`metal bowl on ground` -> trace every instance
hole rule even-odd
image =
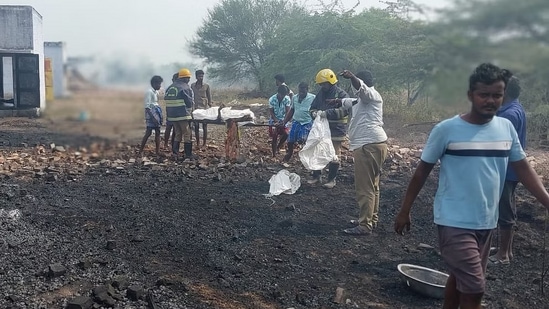
[[[410,264],[399,264],[397,268],[399,272],[400,272],[404,282],[413,290],[423,295],[434,298],[443,299],[446,282],[449,276],[445,273],[421,266]]]

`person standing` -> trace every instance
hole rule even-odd
[[[359,208],[359,219],[350,221],[356,223],[355,227],[343,230],[346,233],[352,235],[369,235],[378,223],[380,192],[379,186],[381,170],[387,156],[387,135],[383,128],[383,100],[380,94],[374,87],[373,77],[370,71],[362,71],[355,74],[345,69],[340,75],[345,78],[350,80],[355,94],[358,98],[334,99],[332,102],[341,107],[335,110],[343,115],[345,109],[350,116],[349,131],[350,149],[353,153],[354,163],[354,174],[356,197]]]
[[[312,127],[312,118],[309,112],[311,104],[315,97],[315,95],[308,92],[308,84],[305,82],[301,82],[298,86],[298,95],[293,97],[291,100],[291,104],[290,109],[284,120],[284,124],[291,122],[291,127],[288,139],[288,147],[287,152],[283,159],[283,162],[288,162],[291,158],[293,154],[295,143],[304,144]]]
[[[285,82],[285,78],[283,74],[276,74],[274,77],[276,86],[278,87],[282,85],[287,87],[288,95],[290,99],[291,101],[294,95],[293,91],[289,88]]]
[[[166,126],[164,136],[164,147],[165,149],[169,149],[168,146],[168,141],[170,141],[173,148],[174,137],[175,139],[175,134],[172,134],[173,125],[172,124],[169,120],[166,120]],[[178,78],[179,73],[175,73],[172,77],[172,83],[174,83]]]
[[[197,70],[195,73],[196,82],[191,84],[191,88],[194,94],[195,109],[207,109],[212,107],[212,103],[211,92],[209,84],[204,83],[204,70]],[[206,146],[207,138],[207,123],[202,123],[203,138],[203,142],[202,146]],[[200,144],[199,125],[195,123],[194,129],[196,138],[197,146],[199,148]]]
[[[281,84],[278,88],[277,93],[269,98],[269,112],[270,116],[269,123],[269,135],[271,139],[272,154],[274,158],[278,152],[283,146],[288,136],[288,129],[284,122],[285,118],[289,111],[291,103],[288,94],[288,88]]]
[[[505,182],[501,198],[499,202],[499,217],[498,221],[499,233],[499,243],[497,253],[488,259],[493,264],[508,265],[513,258],[512,244],[517,217],[516,210],[516,201],[515,190],[518,183],[518,178],[512,166],[508,166]],[[518,99],[521,91],[520,82],[518,78],[514,76],[509,79],[506,88],[502,106],[496,115],[510,120],[518,134],[520,144],[524,149],[526,146],[526,115],[524,110]]]
[[[345,110],[343,114],[335,110],[335,107],[330,105],[333,99],[341,99],[349,97],[347,93],[336,85],[338,81],[335,73],[330,69],[322,69],[317,74],[314,81],[321,87],[311,105],[310,112],[314,119],[317,116],[326,117],[329,122],[331,138],[337,157],[336,159],[328,164],[328,180],[323,186],[330,189],[336,186],[336,179],[340,165],[339,158],[341,151],[341,147],[342,143],[345,139],[347,132],[347,128],[348,116]],[[321,182],[321,171],[313,171],[312,175],[312,179],[308,180],[308,184],[315,184]]]
[[[146,143],[151,134],[154,129],[155,132],[155,145],[156,155],[159,156],[160,154],[160,130],[162,123],[162,110],[158,102],[158,91],[161,87],[163,80],[161,76],[155,75],[150,79],[151,88],[148,89],[145,95],[145,111],[146,131],[141,143],[139,150],[139,156],[141,156]]]
[[[497,111],[502,105],[506,84],[512,74],[492,64],[485,63],[478,66],[469,78],[468,98],[471,103],[471,111],[443,121],[435,126],[429,135],[419,163],[406,191],[402,206],[395,220],[394,228],[398,235],[410,230],[411,222],[410,212],[414,201],[436,163],[440,161],[439,183],[434,202],[434,221],[438,229],[439,246],[441,254],[449,269],[449,277],[446,283],[444,302],[444,308],[480,309],[486,283],[486,273],[492,233],[497,224],[498,214],[498,205],[504,185],[507,166],[509,162],[517,174],[518,180],[549,210],[549,196],[536,172],[531,167],[522,148],[516,131],[509,120],[496,116]]]
[[[192,119],[192,108],[194,104],[192,90],[188,84],[191,77],[191,73],[188,69],[184,68],[178,71],[178,78],[166,89],[165,96],[167,118],[173,125],[175,137],[172,146],[172,153],[174,158],[178,160],[180,144],[183,138],[184,144],[185,159],[193,159],[190,123]]]

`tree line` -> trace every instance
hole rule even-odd
[[[548,80],[549,70],[542,69],[549,63],[549,2],[545,0],[516,1],[512,0],[453,0],[448,8],[439,11],[435,22],[417,18],[425,9],[411,0],[381,1],[388,6],[384,9],[369,9],[358,12],[355,8],[344,8],[340,1],[321,1],[312,9],[291,0],[223,0],[209,10],[204,22],[188,45],[191,53],[205,60],[209,76],[225,81],[238,82],[242,80],[254,82],[260,91],[266,94],[273,93],[273,76],[277,73],[284,73],[291,87],[302,81],[312,82],[317,71],[327,67],[337,71],[348,68],[354,70],[369,69],[375,73],[377,85],[385,91],[403,94],[405,105],[412,105],[420,98],[428,96],[433,100],[449,104],[463,98],[466,87],[464,81],[471,70],[481,62],[490,61],[516,72],[527,86],[523,98],[530,110],[547,108],[549,99]]]

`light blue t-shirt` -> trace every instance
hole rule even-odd
[[[309,110],[312,103],[316,95],[309,93],[308,92],[306,96],[300,103],[299,99],[299,95],[293,95],[292,100],[291,108],[294,108],[293,120],[298,122],[303,125],[312,122],[312,118]]]
[[[509,120],[496,116],[489,123],[482,125],[476,125],[466,122],[459,115],[440,123],[434,127],[428,139],[420,160],[433,164],[440,160],[440,168],[439,181],[434,203],[434,223],[440,225],[475,230],[492,229],[497,226],[498,206],[505,179],[508,162],[523,160],[526,156],[521,146],[516,131]]]
[[[278,120],[284,120],[286,113],[286,107],[289,107],[291,104],[290,100],[288,96],[285,96],[281,102],[280,103],[277,97],[277,93],[269,98],[269,104],[272,109],[273,107],[274,113]]]

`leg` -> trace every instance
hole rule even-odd
[[[376,199],[374,182],[375,182],[374,164],[373,155],[367,144],[363,146],[354,150],[353,153],[355,169],[354,173],[356,197],[359,208],[359,214],[358,225],[369,230],[373,229],[374,224],[373,219],[374,210]]]
[[[207,142],[207,123],[203,123],[202,125],[203,131],[203,144],[201,145],[206,146]]]
[[[147,127],[146,130],[145,134],[143,138],[139,149],[139,153],[137,154],[141,155],[143,151],[145,145],[152,132],[152,128]]]
[[[194,130],[196,141],[197,147],[201,146],[200,145],[200,142],[199,127],[198,123],[195,122],[194,125]]]
[[[273,131],[271,144],[272,152],[272,156],[275,157],[276,157],[277,149],[278,131],[277,133],[276,127]]]
[[[160,128],[155,128],[155,148],[157,157],[159,154],[160,156],[160,145],[161,141],[160,132]]]
[[[443,309],[458,309],[460,304],[460,293],[457,289],[456,280],[455,274],[451,273],[450,274],[446,284],[445,289]]]
[[[339,162],[339,158],[341,153],[341,149],[342,141],[336,141],[332,140],[333,147],[334,147],[337,158],[333,161],[329,163],[329,170],[327,184],[326,182],[323,186],[327,188],[331,188],[335,187],[336,183],[336,179],[339,169],[340,164]]]
[[[183,135],[184,146],[185,154],[185,160],[193,160],[196,158],[195,157],[192,152],[192,148],[193,144],[192,139],[192,131],[190,125],[190,121],[182,121],[186,124],[182,127],[184,128]]]
[[[286,155],[285,155],[283,160],[284,162],[288,162],[291,158],[293,154],[294,147],[294,143],[292,142],[288,142],[288,147]]]
[[[374,189],[375,195],[375,200],[373,214],[372,219],[373,227],[376,228],[379,220],[378,212],[379,213],[380,190],[379,186],[380,180],[381,169],[386,159],[388,151],[386,143],[381,143],[379,144],[373,144],[376,146],[375,167]]]
[[[450,276],[447,282],[445,293],[444,309],[481,309],[481,302],[484,294],[486,281],[486,270],[492,234],[492,230],[472,230],[449,227],[438,225],[439,245],[442,256],[449,268]]]
[[[164,148],[168,149],[168,142],[170,139],[171,133],[173,126],[171,122],[170,122],[166,124],[166,127],[164,137]],[[173,144],[173,141],[172,142]]]
[[[277,150],[280,150],[284,145],[288,137],[288,134],[285,128],[281,128],[280,136],[280,140],[277,146]]]
[[[505,181],[503,190],[499,204],[499,216],[498,221],[500,236],[499,238],[498,251],[492,259],[491,257],[491,261],[496,262],[500,261],[506,263],[513,258],[512,247],[512,242],[514,234],[514,228],[516,224],[516,201],[515,190],[518,182],[510,181]]]
[[[174,122],[173,123],[173,128],[174,132],[173,136],[174,139],[172,143],[172,152],[173,156],[177,159],[179,155],[179,151],[180,145],[182,139],[184,127],[186,125],[188,125],[187,122],[181,121],[176,121]]]

